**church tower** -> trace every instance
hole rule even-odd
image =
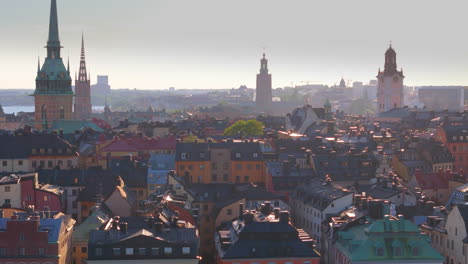
[[[378,105],[378,113],[388,111],[394,108],[401,108],[403,105],[403,80],[405,76],[403,74],[403,70],[398,71],[397,68],[396,57],[396,53],[390,44],[389,48],[385,54],[385,64],[383,72],[379,70],[377,77],[378,81],[378,89],[377,93]]]
[[[260,72],[257,76],[256,83],[256,105],[258,110],[266,111],[270,108],[272,100],[272,78],[268,71],[268,61],[265,57],[265,54],[263,54],[263,58],[261,60],[261,65]]]
[[[54,121],[61,120],[73,120],[72,108],[73,104],[73,92],[71,86],[72,80],[70,76],[69,66],[66,68],[61,57],[61,46],[59,38],[57,10],[56,0],[51,0],[49,31],[47,46],[47,56],[41,68],[39,63],[36,81],[36,88],[33,95],[35,99],[35,114],[34,127],[39,130],[46,129],[50,129]]]
[[[80,65],[79,70],[78,77],[75,77],[75,106],[74,104],[75,119],[80,120],[86,120],[91,118],[92,108],[91,102],[90,85],[90,81],[88,77],[86,66],[85,54],[84,41],[84,36],[82,36],[81,50]]]

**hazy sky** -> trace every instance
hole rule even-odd
[[[360,80],[366,82],[375,77],[379,67],[383,67],[385,51],[391,41],[398,54],[397,62],[406,75],[405,85],[468,85],[468,0],[394,0],[390,1],[372,0],[288,0],[84,0],[58,0],[58,6],[61,42],[64,47],[62,57],[70,56],[72,73],[78,69],[81,32],[85,32],[87,63],[94,83],[96,74],[109,74],[112,88],[166,89],[172,86],[178,88],[232,88],[244,84],[254,88],[256,74],[259,70],[259,60],[265,46],[274,87],[306,82],[334,84],[343,76],[347,80]],[[38,55],[44,59],[47,35],[50,0],[0,0],[0,88],[34,88]]]

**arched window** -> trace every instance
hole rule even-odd
[[[41,107],[41,118],[42,120],[46,120],[47,116],[46,115],[46,106],[44,103]]]
[[[63,107],[60,107],[60,119],[65,119],[65,115]]]

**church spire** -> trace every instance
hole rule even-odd
[[[51,0],[50,18],[49,25],[49,34],[47,43],[48,57],[49,58],[55,59],[56,58],[60,58],[60,51],[61,47],[59,37],[58,22],[57,7],[56,0]]]
[[[40,70],[40,58],[38,55],[38,66],[37,71],[39,74]]]
[[[79,75],[78,79],[80,82],[84,82],[88,81],[88,77],[87,73],[85,55],[84,38],[84,34],[82,34],[81,51],[80,62]]]

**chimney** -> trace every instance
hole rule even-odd
[[[122,222],[119,224],[120,230],[120,232],[123,234],[127,233],[128,225],[126,222]]]
[[[155,217],[147,217],[146,220],[147,225],[148,229],[152,229],[153,228],[154,218]]]
[[[159,233],[161,233],[163,230],[163,226],[164,226],[163,222],[158,221],[157,220],[154,224],[155,231]]]
[[[279,222],[284,224],[288,224],[289,222],[289,218],[290,216],[288,211],[281,211],[279,217]]]
[[[248,212],[244,214],[243,217],[244,221],[246,225],[252,223],[253,221],[254,215],[250,212]]]
[[[239,220],[242,220],[244,208],[244,204],[243,203],[239,203]]]
[[[280,216],[280,208],[274,208],[274,211],[275,219],[278,220]]]

